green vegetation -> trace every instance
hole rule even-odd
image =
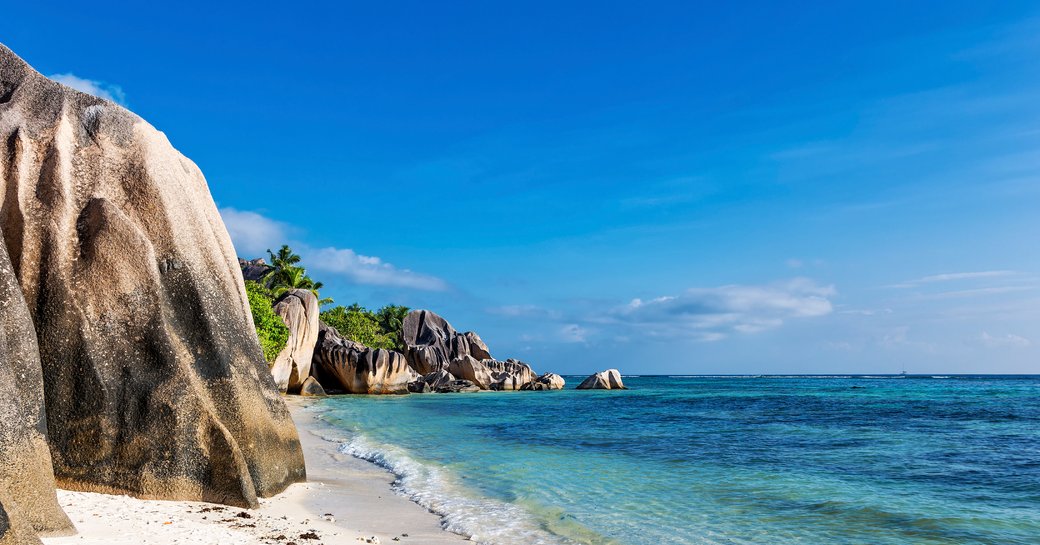
[[[332,298],[320,299],[319,290],[323,287],[323,283],[315,281],[308,276],[304,267],[298,265],[301,260],[300,256],[294,253],[288,245],[283,245],[276,254],[268,249],[271,267],[265,274],[262,280],[264,284],[276,298],[288,291],[294,289],[303,289],[311,291],[319,300],[319,306],[333,303]]]
[[[307,276],[305,268],[300,265],[301,259],[288,245],[284,245],[276,252],[268,251],[271,267],[262,277],[260,282],[246,281],[246,286],[255,326],[267,361],[271,363],[288,339],[288,330],[281,319],[272,310],[273,303],[279,297],[291,289],[304,289],[313,292],[322,306],[334,303],[331,298],[321,299],[318,290],[324,286]],[[405,350],[402,333],[403,321],[409,310],[406,306],[387,305],[374,312],[366,309],[355,303],[348,307],[337,306],[321,312],[320,318],[324,323],[337,329],[344,337],[369,347],[401,351]]]
[[[344,337],[369,347],[395,350],[403,352],[405,348],[401,331],[402,322],[409,309],[402,306],[388,305],[374,312],[368,310],[355,303],[348,307],[338,306],[321,313],[321,320],[328,325],[337,329]]]
[[[255,281],[246,281],[245,285],[254,323],[266,361],[270,364],[284,347],[288,339],[289,331],[280,317],[275,314],[272,308],[273,302],[275,298],[269,289]]]

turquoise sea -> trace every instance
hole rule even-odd
[[[398,490],[443,516],[446,527],[492,544],[894,544],[1040,544],[1040,376],[654,377],[625,377],[628,391],[499,392],[400,396],[348,396],[325,399],[311,408],[343,433],[342,451],[378,463],[396,474]],[[566,377],[570,389],[584,377]]]

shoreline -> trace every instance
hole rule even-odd
[[[41,538],[45,545],[96,544],[186,545],[191,544],[232,545],[406,543],[441,545],[473,543],[466,537],[442,528],[441,517],[393,490],[394,475],[376,464],[338,452],[339,443],[325,439],[338,433],[307,409],[318,400],[285,397],[285,401],[296,425],[306,460],[308,482],[294,484],[276,496],[260,500],[260,508],[252,510],[199,502],[155,500],[143,500],[126,496],[58,490],[59,501],[79,531],[76,535]]]

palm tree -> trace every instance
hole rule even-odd
[[[288,245],[283,245],[276,253],[268,249],[268,253],[271,261],[271,267],[262,277],[266,285],[275,297],[279,297],[290,289],[307,289],[319,297],[319,306],[329,304],[334,301],[330,298],[320,298],[319,290],[323,287],[323,283],[315,281],[307,276],[305,268],[298,266],[301,260],[300,256],[292,251]]]
[[[277,254],[276,254],[269,249],[267,251],[271,261],[271,266],[277,269],[297,265],[301,260],[299,255],[294,253],[288,245],[282,245]]]

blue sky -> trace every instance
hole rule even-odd
[[[181,2],[177,7],[20,2],[4,8],[0,39],[43,73],[122,102],[168,135],[174,145],[201,167],[243,257],[255,256],[284,241],[293,244],[336,301],[376,307],[389,302],[433,309],[462,329],[478,330],[498,357],[516,356],[543,370],[578,373],[616,366],[626,373],[1040,372],[1040,32],[1040,10],[1034,2],[943,2],[775,3],[571,2],[355,2],[262,5]]]

